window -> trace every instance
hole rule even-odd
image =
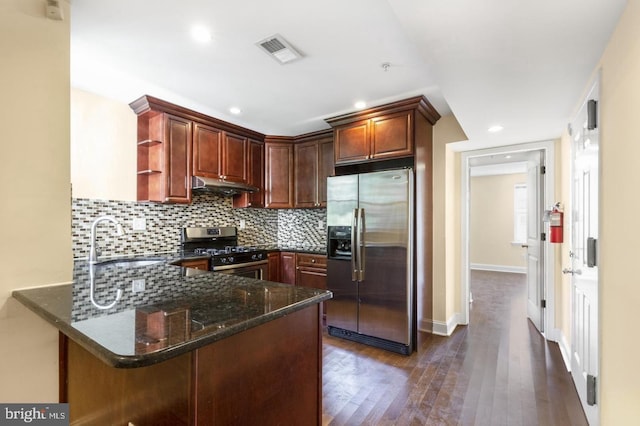
[[[514,232],[513,243],[526,243],[527,239],[527,184],[516,184],[514,187]]]

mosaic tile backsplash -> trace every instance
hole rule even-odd
[[[146,203],[75,198],[72,201],[72,227],[73,253],[75,258],[87,258],[89,253],[91,225],[96,218],[106,215],[113,216],[124,228],[124,235],[118,236],[114,225],[109,222],[101,222],[97,227],[96,234],[102,257],[125,255],[138,255],[176,251],[180,243],[180,229],[184,227],[203,226],[238,226],[238,244],[243,245],[264,245],[284,247],[324,247],[326,243],[326,209],[233,209],[231,198],[205,193],[194,195],[192,203],[187,205]],[[146,224],[146,231],[133,231],[133,219],[145,218]],[[240,230],[240,222],[244,220],[245,228]],[[319,220],[324,226],[319,227]]]

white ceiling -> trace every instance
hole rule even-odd
[[[153,0],[71,0],[71,86],[129,103],[143,94],[155,96],[269,135],[293,136],[329,127],[323,119],[355,110],[354,101],[365,100],[369,107],[423,93],[442,115],[454,113],[470,141],[453,144],[458,150],[544,140],[558,137],[565,127],[624,8],[627,0],[542,0],[526,2],[509,0],[336,0],[313,1],[289,0]],[[254,44],[276,33],[283,35],[305,58],[282,66]],[[208,27],[213,35],[211,42],[204,45],[193,42],[189,32],[194,23]],[[495,123],[504,126],[504,131],[491,135],[486,129]],[[232,105],[243,109],[237,117],[227,112]],[[391,63],[386,72],[381,65]]]

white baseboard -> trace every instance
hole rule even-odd
[[[458,325],[460,324],[460,314],[455,314],[449,318],[446,323],[441,321],[427,320],[420,320],[418,328],[422,331],[442,336],[450,336]]]
[[[526,273],[526,267],[501,265],[482,264],[474,263],[470,263],[470,269],[475,270],[492,271],[497,272],[520,273]]]
[[[559,338],[557,342],[559,346],[567,371],[571,371],[571,346],[565,335],[561,332],[559,332]]]
[[[571,371],[571,356],[570,343],[567,338],[564,334],[561,329],[555,328],[544,333],[545,338],[558,344],[567,371]]]

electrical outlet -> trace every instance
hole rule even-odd
[[[239,229],[241,230],[245,229],[246,225],[246,223],[244,219],[240,219],[239,222]]]
[[[324,222],[323,220],[319,220],[318,223],[318,228],[316,228],[320,230],[324,229]]]
[[[132,227],[134,231],[145,231],[146,229],[146,219],[144,218],[134,218],[132,222]]]
[[[132,292],[134,293],[141,292],[145,290],[145,279],[143,278],[141,279],[133,279],[132,282]]]

